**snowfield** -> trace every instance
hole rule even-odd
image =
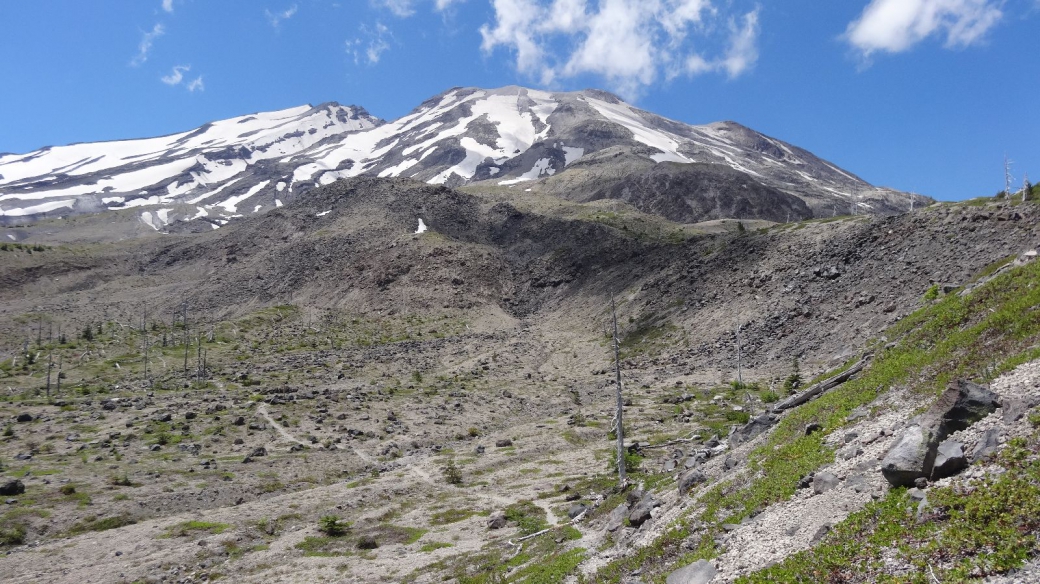
[[[31,153],[0,156],[0,216],[17,217],[70,212],[85,197],[84,209],[150,207],[146,223],[158,229],[172,221],[202,218],[220,225],[241,213],[256,213],[281,206],[283,201],[316,186],[359,175],[418,178],[432,184],[456,184],[492,178],[499,186],[548,179],[604,145],[575,129],[585,120],[614,124],[632,136],[620,145],[640,148],[640,155],[659,163],[720,162],[755,177],[772,178],[775,183],[800,187],[803,182],[847,196],[848,186],[870,187],[858,178],[803,151],[731,123],[690,126],[654,116],[600,92],[552,93],[511,86],[492,90],[456,88],[426,102],[411,113],[389,123],[373,117],[362,108],[331,103],[249,115],[209,123],[191,131],[153,138],[79,144],[46,148]],[[154,207],[180,210],[179,203],[192,211],[170,210],[161,219]],[[748,144],[769,146],[749,149]]]

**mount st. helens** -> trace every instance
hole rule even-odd
[[[135,208],[142,222],[159,231],[185,220],[189,230],[221,226],[232,218],[270,209],[317,186],[354,176],[404,177],[435,184],[539,191],[580,202],[609,198],[627,201],[638,209],[681,222],[731,218],[783,221],[838,214],[898,212],[910,206],[910,195],[874,186],[806,151],[728,121],[693,127],[632,107],[611,94],[596,90],[560,94],[507,86],[496,90],[455,88],[426,101],[409,114],[390,123],[374,117],[362,108],[331,103],[256,114],[210,123],[192,131],[156,138],[70,145],[0,156],[0,223],[15,224],[45,217]]]

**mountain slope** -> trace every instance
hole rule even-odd
[[[724,218],[800,219],[837,214],[895,212],[910,206],[908,195],[876,187],[808,152],[729,121],[694,127],[634,108],[609,93],[595,90],[561,94],[507,86],[493,90],[457,87],[425,102],[408,115],[389,123],[375,118],[359,107],[334,104],[301,107],[214,122],[193,131],[160,138],[84,144],[42,149],[28,154],[0,156],[0,220],[9,224],[30,218],[141,207],[141,220],[158,231],[179,220],[201,219],[217,228],[232,218],[280,206],[285,200],[339,179],[361,175],[410,178],[432,184],[532,189],[579,201],[612,198],[624,199],[642,210],[682,222]]]

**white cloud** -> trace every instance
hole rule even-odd
[[[162,0],[162,8],[165,12],[169,13],[173,13],[173,0]]]
[[[277,29],[282,21],[292,18],[298,11],[298,4],[293,4],[290,8],[273,14],[270,10],[265,9],[265,14],[271,26]]]
[[[163,35],[165,32],[163,25],[157,23],[151,31],[143,33],[138,49],[138,54],[134,56],[130,63],[131,66],[138,66],[147,61],[148,55],[151,49],[155,39]]]
[[[930,36],[945,37],[944,43],[947,48],[965,47],[980,41],[989,30],[1001,20],[1003,0],[871,0],[859,18],[848,26],[844,38],[865,57],[879,51],[893,53],[904,52]]]
[[[396,16],[404,18],[411,16],[416,13],[416,5],[425,0],[372,0],[378,5],[388,10]],[[436,11],[441,12],[445,11],[453,5],[467,1],[465,0],[433,0],[434,7]]]
[[[203,79],[201,75],[200,76],[191,81],[187,86],[187,90],[193,93],[196,91],[204,91],[205,88],[203,83]]]
[[[391,48],[390,42],[393,38],[392,31],[385,25],[377,22],[374,28],[361,24],[360,31],[363,38],[357,38],[346,41],[346,51],[352,56],[356,65],[364,61],[371,65],[377,64],[383,54]]]
[[[709,0],[581,0],[492,0],[495,21],[481,27],[482,50],[489,54],[499,47],[512,50],[517,70],[548,85],[559,79],[589,74],[602,77],[619,92],[631,98],[662,76],[670,79],[682,74],[696,74],[715,71],[737,77],[750,69],[757,59],[758,8],[738,17],[732,13],[733,2],[726,1],[727,15]]]
[[[183,74],[188,71],[190,71],[190,64],[185,66],[174,66],[172,72],[168,75],[162,77],[161,81],[167,85],[174,86],[180,84],[183,79]]]
[[[399,17],[407,17],[413,15],[415,11],[414,5],[416,1],[412,0],[378,0],[378,3]]]
[[[722,68],[726,71],[730,78],[736,78],[754,65],[758,58],[757,40],[759,32],[758,11],[757,9],[743,16],[743,22],[739,24],[733,19],[730,23],[730,43],[722,63]]]

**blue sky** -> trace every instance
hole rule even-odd
[[[495,87],[514,84],[558,90],[598,87],[614,91],[640,107],[690,124],[731,119],[809,150],[876,184],[952,200],[993,194],[1004,186],[1003,158],[1008,155],[1017,187],[1028,172],[1040,183],[1040,0],[846,0],[841,2],[742,0],[121,0],[90,2],[76,0],[0,1],[0,152],[25,152],[47,145],[160,135],[190,129],[212,120],[324,101],[361,105],[385,120],[399,117],[430,97],[454,86]]]

